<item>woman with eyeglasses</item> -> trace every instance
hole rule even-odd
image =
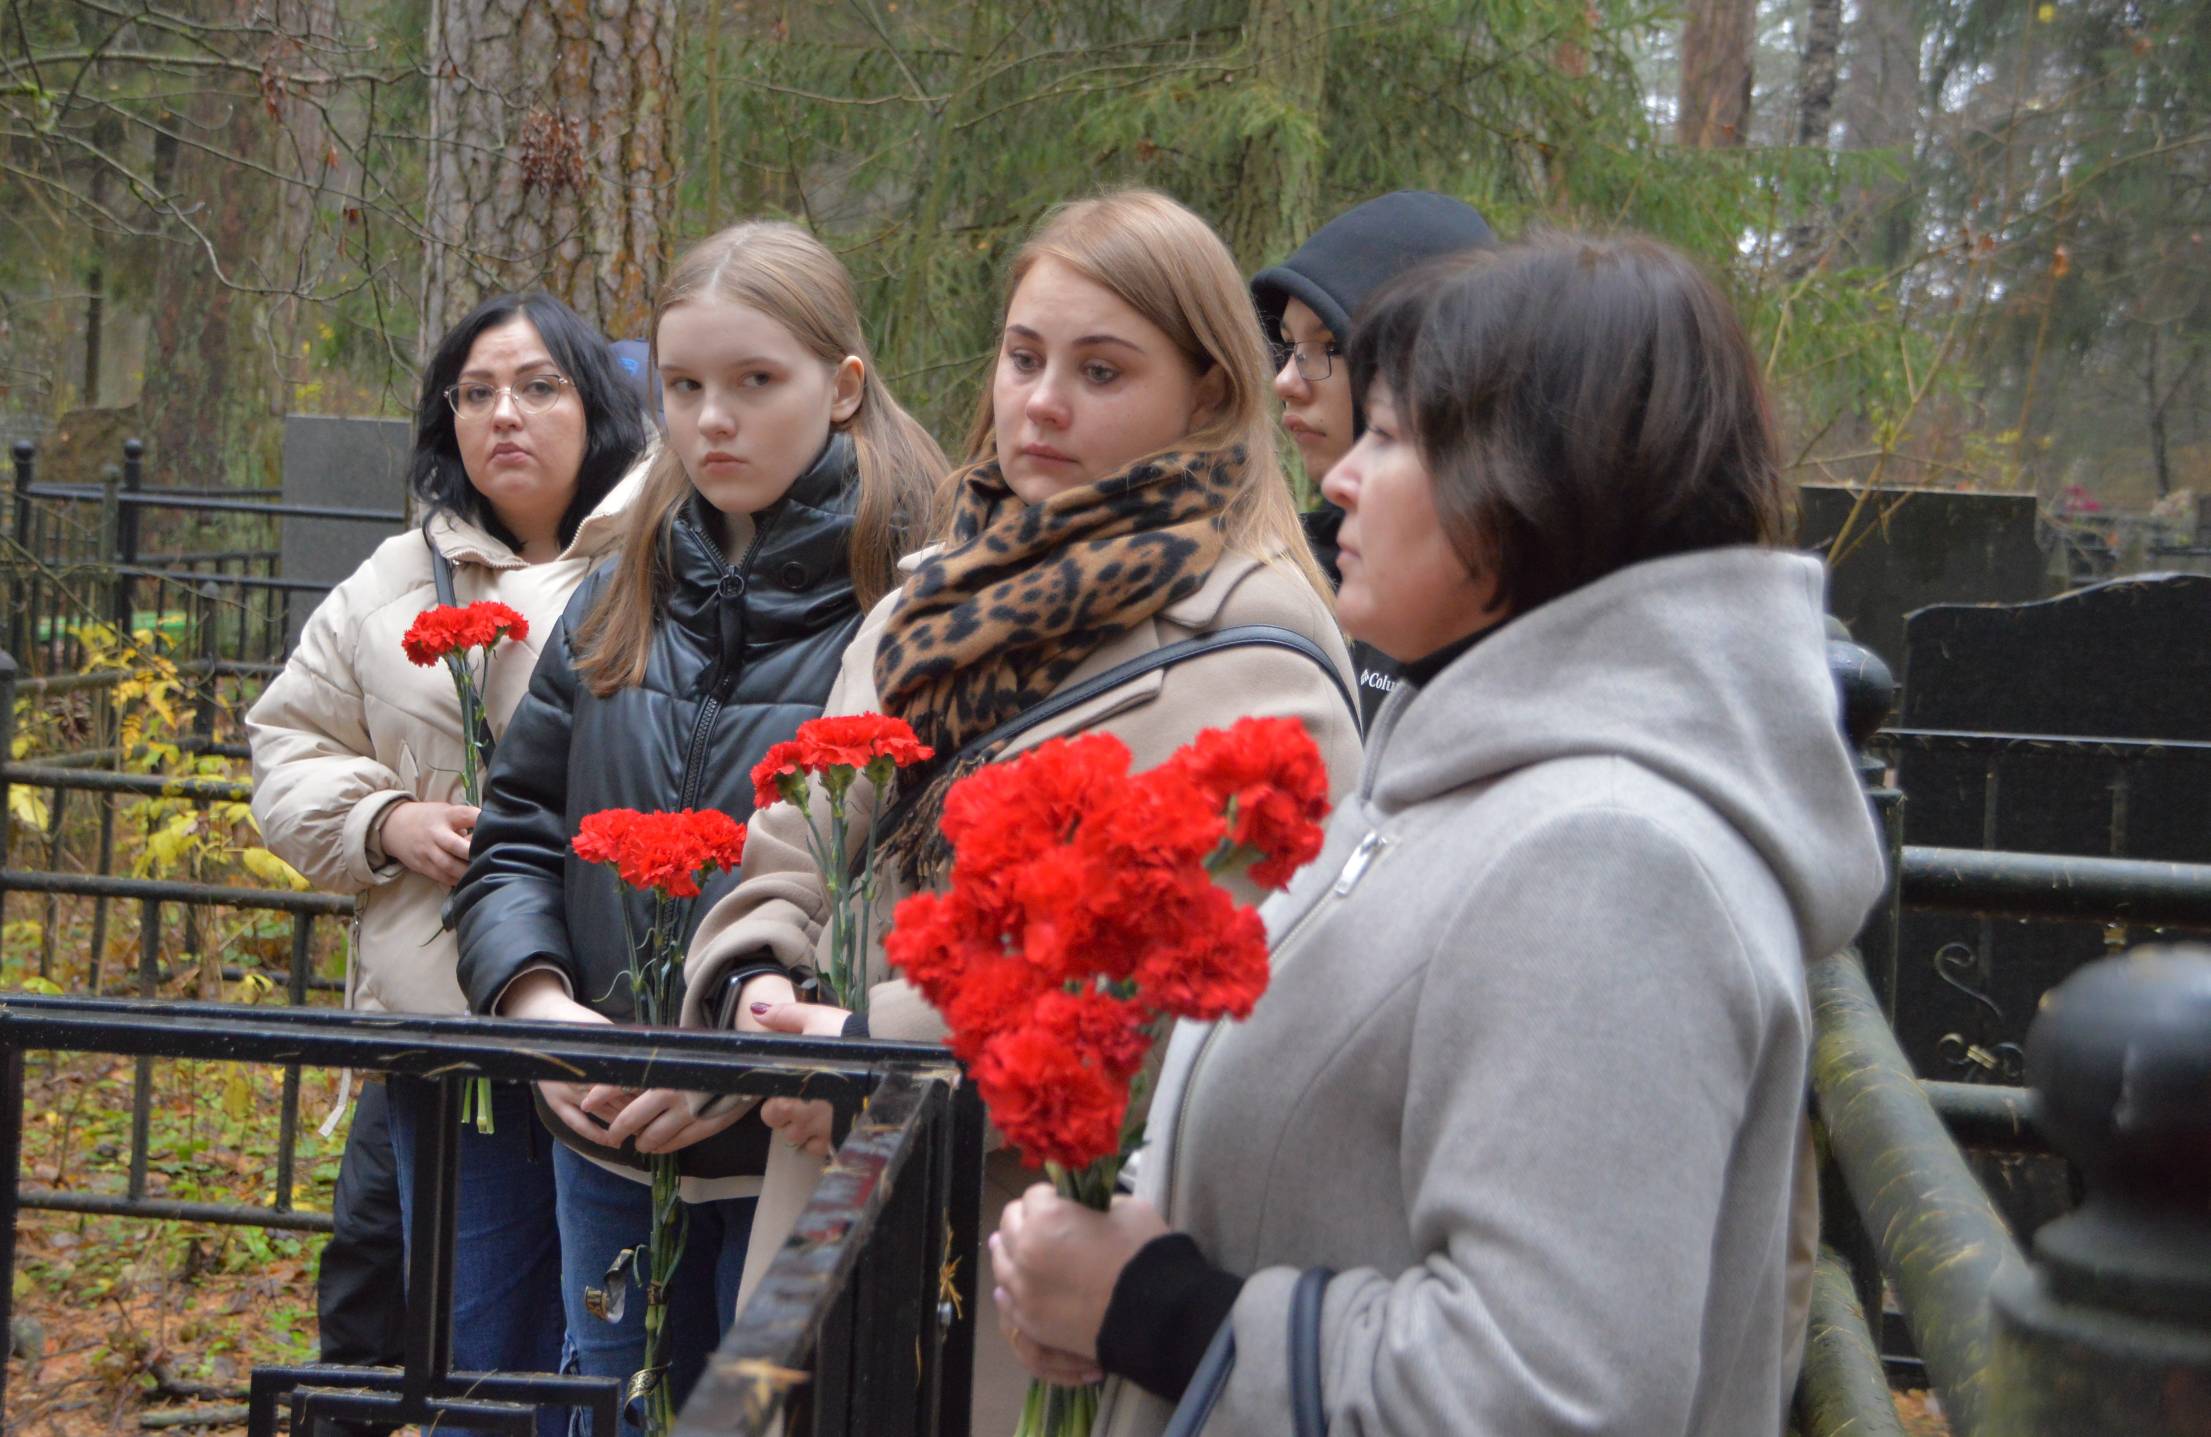
[[[465,1014],[454,937],[441,928],[440,908],[467,864],[476,810],[459,801],[464,737],[456,688],[442,664],[419,668],[405,657],[401,639],[416,616],[439,602],[441,567],[457,604],[496,600],[522,613],[531,631],[494,649],[481,690],[495,742],[528,685],[540,648],[574,589],[615,545],[628,472],[650,437],[638,401],[597,333],[562,301],[534,292],[487,299],[443,337],[423,376],[407,480],[427,522],[385,541],[311,616],[286,666],[247,715],[255,778],[253,809],[267,846],[323,890],[359,895],[345,996],[351,1009],[414,1014]],[[525,1091],[498,1086],[490,1129],[463,1128],[452,1342],[455,1370],[557,1371],[563,1330],[553,1178]],[[411,1235],[414,1158],[434,1092],[429,1083],[394,1077],[387,1092],[403,1219]],[[566,1413],[550,1408],[539,1420],[544,1437],[566,1431]]]
[[[1333,583],[1340,583],[1337,556],[1343,510],[1321,491],[1322,480],[1365,430],[1365,418],[1343,357],[1351,344],[1353,320],[1369,296],[1390,279],[1423,262],[1456,252],[1495,247],[1496,236],[1478,211],[1455,199],[1427,191],[1398,191],[1366,202],[1329,221],[1282,263],[1254,275],[1250,289],[1275,355],[1274,390],[1284,405],[1282,426],[1296,447],[1319,504],[1303,516],[1312,550]],[[1353,644],[1363,721],[1369,725],[1401,673],[1397,659],[1366,643]]]

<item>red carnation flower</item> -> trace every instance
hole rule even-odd
[[[888,759],[893,767],[901,767],[928,760],[935,750],[920,743],[913,729],[902,720],[884,714],[874,712],[820,717],[801,724],[796,737],[802,764],[809,772],[819,774],[839,765],[863,770],[880,760]]]
[[[504,637],[525,640],[529,631],[526,618],[508,605],[492,601],[482,601],[462,607],[438,605],[419,613],[401,640],[403,649],[412,664],[427,666],[474,648],[490,649]]]
[[[794,740],[773,744],[751,771],[755,808],[766,808],[780,801],[799,801],[807,773],[800,744]]]
[[[1265,888],[1283,888],[1295,871],[1318,855],[1322,844],[1322,823],[1329,811],[1326,769],[1317,748],[1299,719],[1279,718],[1244,718],[1225,730],[1205,730],[1174,756],[1169,765],[1228,809],[1229,838],[1260,855],[1250,870],[1253,880]]]
[[[1128,1094],[1125,1080],[1116,1081],[1102,1066],[1088,1061],[1054,1033],[1037,1026],[1023,1026],[1000,1035],[986,1047],[972,1069],[975,1082],[998,1127],[1032,1167],[1045,1161],[1076,1169],[1119,1149]]]
[[[613,865],[622,881],[637,889],[655,891],[667,898],[694,898],[700,894],[699,873],[733,869],[741,863],[747,828],[719,810],[640,813],[631,809],[597,811],[583,819],[571,847],[583,861]]]

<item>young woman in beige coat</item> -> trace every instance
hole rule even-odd
[[[415,617],[438,602],[433,551],[449,565],[455,602],[499,601],[523,613],[531,633],[494,649],[482,691],[494,739],[527,688],[540,646],[575,588],[613,544],[623,476],[645,448],[648,434],[638,400],[594,330],[557,298],[535,293],[488,299],[445,336],[425,373],[409,479],[427,523],[386,541],[315,610],[286,666],[247,715],[255,778],[254,812],[267,846],[323,890],[359,895],[347,989],[348,1007],[371,1011],[452,1015],[469,1011],[456,978],[456,941],[441,928],[440,907],[466,865],[476,810],[459,801],[464,740],[458,698],[446,667],[412,665],[400,641]],[[492,1133],[464,1130],[452,1358],[458,1370],[556,1371],[560,1356],[559,1260],[550,1163],[531,1159],[531,1108],[521,1091],[498,1088]],[[394,1080],[388,1095],[403,1221],[411,1208],[413,1150],[427,1086]],[[557,1410],[540,1422],[548,1437],[566,1426]]]
[[[969,440],[969,466],[949,479],[942,542],[907,560],[905,585],[873,610],[845,655],[828,711],[898,714],[947,757],[1052,694],[1162,646],[1238,625],[1276,625],[1304,637],[1318,656],[1279,647],[1227,647],[1142,675],[1019,737],[1008,752],[1081,730],[1110,731],[1129,745],[1136,768],[1155,765],[1201,730],[1251,714],[1296,715],[1310,728],[1339,787],[1355,774],[1359,750],[1347,655],[1332,618],[1325,581],[1309,556],[1275,455],[1267,349],[1231,255],[1201,219],[1162,195],[1131,190],[1065,206],[1048,218],[1014,261],[997,364]],[[753,977],[733,996],[717,993],[722,975],[767,957],[786,969],[814,962],[826,901],[797,810],[783,804],[755,816],[741,884],[705,916],[689,953],[687,1022],[727,1012],[746,1030],[855,1032],[844,1011],[800,1002],[783,972]],[[790,1144],[776,1150],[754,1229],[750,1279],[783,1241],[827,1148],[826,1108],[776,1099],[761,1114]],[[949,765],[906,780],[919,797],[896,832],[876,834],[887,883],[885,915],[903,894],[941,881],[944,858],[936,832]],[[944,1032],[939,1018],[874,953],[868,956],[868,1034],[932,1042]],[[1010,1429],[1024,1380],[1007,1362],[978,1374],[977,1430]],[[1025,1181],[1009,1156],[991,1167],[999,1199]],[[988,619],[960,638],[966,622],[1005,603],[1028,611],[1020,623]],[[1033,602],[1029,587],[1046,578],[1066,584],[1063,603]],[[856,832],[865,835],[877,811],[865,788],[856,791]]]

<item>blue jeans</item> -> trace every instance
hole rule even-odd
[[[523,1085],[494,1084],[494,1133],[482,1134],[471,1121],[462,1127],[455,1234],[451,1339],[452,1371],[559,1372],[563,1332],[559,1306],[560,1254],[550,1137],[543,1133]],[[395,1076],[387,1084],[389,1123],[399,1187],[403,1228],[411,1251],[417,1146],[434,1109],[434,1086],[429,1082]],[[538,1437],[564,1437],[570,1420],[566,1409],[546,1408],[538,1415]],[[469,1437],[471,1430],[439,1424],[441,1437]]]
[[[583,1376],[613,1376],[625,1382],[643,1365],[645,1300],[633,1279],[621,1321],[613,1324],[590,1314],[584,1304],[585,1289],[602,1287],[607,1269],[621,1250],[646,1245],[650,1234],[651,1190],[645,1183],[607,1170],[563,1146],[554,1146],[558,1217],[563,1256],[562,1289],[571,1354]],[[744,1198],[688,1205],[688,1236],[667,1293],[668,1311],[663,1340],[675,1405],[680,1409],[732,1319],[756,1200]],[[635,1437],[642,1430],[626,1410],[620,1437]],[[588,1419],[578,1414],[577,1437],[588,1433]]]

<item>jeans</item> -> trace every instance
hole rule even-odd
[[[583,1376],[612,1376],[627,1382],[644,1360],[644,1294],[633,1278],[621,1322],[613,1324],[590,1314],[584,1304],[585,1289],[603,1287],[607,1269],[621,1250],[647,1245],[650,1233],[651,1189],[644,1183],[609,1171],[557,1144],[554,1154],[563,1263],[562,1290],[571,1352]],[[669,1289],[663,1344],[675,1404],[680,1408],[732,1319],[756,1200],[743,1198],[688,1205],[688,1234]],[[626,1410],[620,1437],[637,1437],[641,1429]],[[578,1413],[577,1437],[588,1433],[588,1420]]]
[[[563,1333],[559,1295],[561,1263],[553,1168],[547,1153],[555,1145],[540,1127],[525,1086],[494,1083],[494,1133],[482,1134],[472,1121],[462,1126],[453,1265],[452,1371],[559,1372]],[[417,1148],[436,1101],[432,1082],[396,1076],[388,1080],[388,1113],[404,1223],[411,1249]],[[539,1414],[538,1437],[565,1437],[569,1410],[545,1408]],[[440,1437],[469,1437],[471,1430],[440,1423]]]

